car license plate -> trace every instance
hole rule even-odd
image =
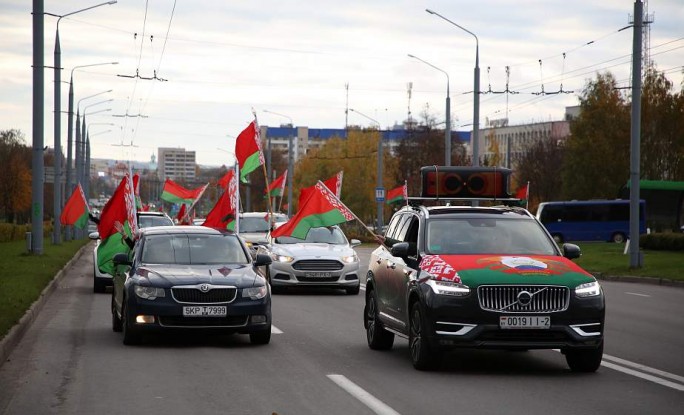
[[[225,317],[227,314],[227,306],[183,306],[183,317]]]
[[[305,272],[305,277],[314,278],[327,278],[332,276],[332,273],[330,272],[307,272],[306,274]]]
[[[550,329],[550,316],[500,316],[500,320],[499,324],[501,329]]]

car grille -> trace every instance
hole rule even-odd
[[[199,286],[179,287],[173,287],[171,290],[174,300],[179,303],[207,304],[224,303],[229,303],[233,301],[237,294],[237,287],[213,286],[209,285],[209,291],[205,292],[201,291]]]
[[[302,260],[295,262],[292,266],[295,270],[302,271],[320,271],[341,270],[344,266],[341,262],[334,260]]]
[[[478,297],[480,306],[483,310],[490,311],[508,313],[546,313],[563,311],[567,309],[569,301],[569,291],[568,287],[554,286],[528,285],[505,285],[501,286],[482,286],[478,287]],[[524,300],[525,297],[529,298],[529,303],[525,304],[518,300],[521,292],[526,292],[531,295],[522,294],[520,298]]]
[[[245,326],[247,323],[248,316],[209,317],[193,317],[171,316],[159,316],[159,325],[166,327],[238,327]]]
[[[340,277],[339,276],[327,277],[312,277],[300,276],[296,276],[296,279],[301,282],[308,282],[321,283],[326,282],[326,283],[330,282],[334,282],[338,281]]]

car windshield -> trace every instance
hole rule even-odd
[[[141,263],[149,264],[245,264],[249,261],[236,235],[204,235],[178,234],[172,235],[166,234],[164,235],[151,235],[145,238],[142,253]]]
[[[139,228],[143,228],[161,226],[173,226],[173,221],[169,218],[165,216],[138,216],[138,222]]]
[[[280,237],[276,238],[276,243],[281,244],[312,243],[342,244],[346,244],[348,242],[340,229],[336,227],[319,227],[317,228],[311,228],[307,234],[306,239],[301,239],[290,237]]]
[[[427,223],[427,249],[430,254],[494,254],[515,255],[522,254],[555,255],[556,251],[551,241],[535,221],[510,218],[498,217],[494,218],[465,218],[433,219]]]
[[[270,229],[268,221],[266,217],[267,213],[264,213],[264,216],[256,217],[240,217],[239,228],[240,232],[247,233],[268,233]],[[274,221],[277,223],[284,222],[288,219],[280,215],[274,215]]]

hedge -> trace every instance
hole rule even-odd
[[[672,251],[684,251],[684,233],[675,233],[669,232],[667,233],[653,233],[640,236],[640,247],[644,249]]]
[[[32,231],[32,224],[27,224],[21,225],[9,223],[0,223],[0,242],[5,242],[23,240],[26,238],[25,234]],[[46,221],[43,225],[43,233],[44,237],[51,237],[53,230],[53,226],[51,221]]]

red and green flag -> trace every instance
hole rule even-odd
[[[133,182],[135,199],[136,207],[137,210],[141,210],[143,209],[143,205],[141,200],[139,188],[140,183],[140,179],[139,174],[135,173],[133,177]]]
[[[527,210],[528,205],[529,195],[529,187],[530,183],[528,181],[525,186],[520,187],[517,191],[515,195],[515,198],[520,200],[520,202],[521,206],[522,206],[524,202],[524,205]]]
[[[268,197],[275,197],[279,196],[282,197],[284,193],[284,189],[286,184],[286,181],[288,170],[285,170],[284,173],[270,184],[266,192]]]
[[[102,210],[98,226],[98,230],[101,241],[97,249],[97,265],[101,272],[113,275],[115,269],[112,259],[116,253],[129,252],[130,248],[124,238],[132,239],[136,235],[137,225],[133,185],[131,177],[127,174],[122,180],[113,195],[105,205]]]
[[[341,192],[343,176],[343,171],[340,171],[334,176],[322,182],[324,185],[333,192],[338,199],[342,198],[341,197]],[[298,202],[298,206],[302,207],[301,206],[303,203],[310,195],[313,191],[315,186],[311,186],[300,190],[300,194]]]
[[[231,177],[226,189],[222,195],[207,216],[202,226],[213,228],[226,229],[237,231],[236,217],[238,210],[238,183],[236,175],[233,174]]]
[[[161,199],[171,203],[182,204],[193,204],[202,194],[206,186],[201,187],[194,189],[187,189],[170,179],[166,179],[161,197]]]
[[[217,184],[223,189],[226,189],[233,176],[236,172],[232,169],[229,169],[226,173],[222,178],[218,180]]]
[[[299,208],[297,214],[284,224],[271,232],[272,237],[289,236],[300,239],[305,239],[310,228],[329,226],[346,222],[356,218],[354,214],[341,202],[329,188],[319,181],[313,188],[313,190],[309,196]]]
[[[243,183],[247,181],[246,176],[257,168],[265,163],[260,140],[260,133],[259,128],[255,119],[239,134],[236,141],[235,154],[239,165],[240,179]]]
[[[408,200],[407,184],[405,184],[392,189],[387,192],[386,201],[387,204],[397,203]]]
[[[63,209],[60,216],[60,223],[63,225],[71,225],[81,229],[83,229],[87,227],[89,216],[89,208],[82,188],[79,182],[74,190]]]

